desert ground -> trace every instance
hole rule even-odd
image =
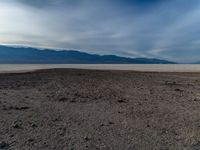
[[[114,71],[70,69],[50,69],[24,73],[20,73],[0,74],[0,149],[17,150],[200,150],[200,73],[177,73],[121,71]]]

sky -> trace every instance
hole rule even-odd
[[[5,45],[10,45],[27,46],[41,48],[50,48],[58,50],[62,49],[71,50],[78,50],[95,54],[111,54],[129,57],[144,57],[165,59],[180,62],[189,62],[200,61],[200,1],[196,0],[33,0],[0,0],[0,44]]]

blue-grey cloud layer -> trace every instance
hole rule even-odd
[[[154,57],[167,59],[181,62],[185,61],[189,62],[193,61],[200,60],[200,31],[199,25],[200,23],[200,3],[196,0],[36,0],[32,1],[26,0],[0,0],[0,43],[4,44],[25,45],[37,47],[44,47],[62,49],[73,49],[86,50],[91,53],[108,54],[114,54],[133,57]]]

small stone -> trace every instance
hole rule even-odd
[[[25,106],[21,106],[23,107],[16,107],[13,109],[18,110],[26,110],[30,108],[31,107]]]
[[[200,142],[195,143],[197,144],[192,145],[192,149],[195,150],[200,150]]]
[[[178,92],[182,92],[184,91],[178,88],[174,90]]]
[[[37,125],[33,123],[34,124],[31,124],[32,129],[33,128],[36,128],[37,126]]]
[[[21,128],[22,123],[20,122],[22,121],[15,121],[12,126],[14,129],[18,129]]]
[[[9,136],[11,138],[15,136],[12,134]]]
[[[178,84],[174,81],[172,82],[168,81],[165,81],[165,84],[168,85],[176,85]]]
[[[57,101],[62,102],[66,102],[68,99],[64,97],[61,98]]]
[[[101,127],[105,126],[103,123],[100,125]]]
[[[92,138],[90,136],[86,136],[83,138],[87,141],[88,141]]]
[[[16,128],[20,128],[21,127],[17,124],[15,124],[14,123],[13,128],[18,129]]]
[[[126,101],[121,99],[122,100],[118,100],[119,103],[126,103]]]
[[[111,125],[115,123],[110,121],[109,124]]]
[[[34,142],[34,139],[31,138],[29,139],[28,140],[29,143]]]
[[[74,99],[70,100],[70,103],[75,103],[76,101],[77,100]]]
[[[83,138],[87,141],[90,139],[87,137]]]
[[[167,129],[163,128],[161,132],[161,134],[168,134],[168,133]]]

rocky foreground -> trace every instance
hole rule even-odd
[[[154,73],[126,71],[100,71],[84,70],[62,69],[47,70],[27,73],[15,74],[0,74],[0,149],[19,150],[104,150],[200,150],[200,73]]]

